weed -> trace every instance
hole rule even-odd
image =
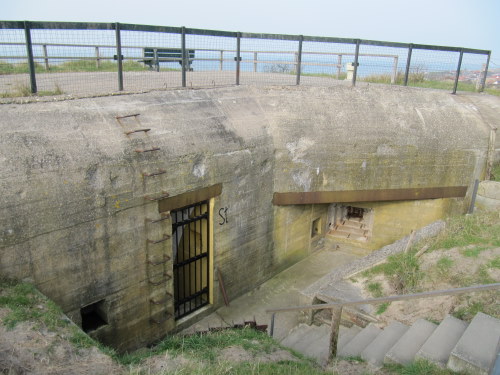
[[[498,219],[498,213],[486,213],[463,216],[456,216],[452,217],[447,220],[447,227],[435,241],[431,247],[432,250],[441,248],[464,247],[473,244],[480,244],[490,246],[500,246],[500,222]]]
[[[495,181],[500,182],[500,162],[499,162],[495,164],[494,163],[491,173],[491,180]],[[500,90],[495,90],[499,92],[498,93],[497,95],[500,95]]]
[[[384,365],[384,369],[390,370],[394,373],[402,375],[450,375],[455,374],[450,370],[441,368],[434,364],[425,360],[418,360],[405,366],[397,365],[393,364],[389,365]]]
[[[446,275],[454,263],[452,259],[451,258],[447,256],[443,256],[437,261],[436,266],[438,270],[438,271],[442,276]]]
[[[500,256],[497,256],[486,265],[490,268],[493,268],[500,269]]]
[[[463,255],[466,257],[470,257],[477,258],[481,252],[488,249],[487,247],[473,247],[475,248],[466,249],[462,250],[461,253]]]
[[[371,292],[372,296],[376,298],[381,297],[382,297],[383,293],[382,292],[382,287],[380,283],[379,282],[375,282],[373,283],[369,283],[367,287],[370,292]]]
[[[379,305],[378,305],[377,309],[375,313],[376,315],[380,315],[384,313],[390,305],[390,302],[386,302]]]

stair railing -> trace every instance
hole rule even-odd
[[[270,336],[274,335],[275,319],[276,313],[298,311],[310,311],[327,309],[331,309],[332,314],[330,340],[329,341],[329,360],[336,358],[340,321],[343,307],[367,304],[374,304],[425,298],[449,295],[457,295],[496,289],[500,289],[500,283],[495,283],[491,284],[487,284],[467,287],[433,291],[377,298],[373,298],[353,301],[339,302],[324,304],[318,304],[297,306],[269,309],[265,313],[271,313]]]

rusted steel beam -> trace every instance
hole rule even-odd
[[[461,197],[465,197],[467,190],[467,186],[454,186],[450,187],[417,188],[395,189],[365,190],[339,191],[294,192],[279,193],[275,192],[273,198],[273,205],[290,205],[311,204],[334,203],[361,202],[393,201],[408,200],[416,200],[442,198]]]
[[[218,196],[222,193],[222,184],[217,184],[205,188],[190,192],[185,193],[160,200],[158,204],[159,210],[160,213],[169,211],[183,207],[212,198]]]

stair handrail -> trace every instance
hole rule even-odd
[[[350,306],[368,304],[385,303],[390,302],[449,295],[455,295],[496,289],[500,289],[500,283],[492,283],[459,288],[429,291],[425,292],[390,296],[386,297],[362,299],[363,300],[335,302],[324,304],[301,305],[269,309],[265,313],[271,313],[270,336],[274,336],[275,317],[276,313],[298,311],[332,309],[332,314],[331,331],[329,343],[329,361],[336,357],[340,322],[343,306]],[[321,297],[320,293],[318,296]]]

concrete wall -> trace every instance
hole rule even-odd
[[[247,291],[313,250],[317,239],[311,239],[311,219],[326,216],[326,207],[272,207],[272,192],[350,190],[468,185],[483,172],[488,145],[489,130],[478,111],[445,92],[398,87],[370,86],[358,88],[267,88],[241,87],[207,90],[172,91],[56,102],[2,105],[0,148],[0,275],[8,277],[31,278],[42,291],[55,301],[78,323],[81,307],[101,300],[109,323],[94,333],[99,339],[122,350],[138,347],[159,338],[179,324],[172,319],[159,319],[173,310],[172,301],[153,307],[149,300],[173,291],[172,280],[153,288],[149,281],[172,271],[172,259],[158,268],[148,266],[148,260],[171,256],[172,245],[170,239],[154,246],[146,240],[162,238],[170,233],[171,222],[168,217],[157,226],[151,226],[146,219],[160,219],[158,203],[147,200],[146,196],[160,197],[167,191],[171,197],[222,183],[222,194],[213,198],[213,269],[220,268],[230,300]],[[213,307],[220,305],[222,301],[215,274],[213,278]],[[126,136],[123,132],[136,128],[152,128],[149,132]],[[117,121],[115,117],[139,113],[139,124],[134,117]],[[159,152],[136,153],[135,149],[146,149],[159,146]],[[156,177],[142,176],[160,170],[167,172]],[[151,323],[150,318],[158,320],[160,324]]]

